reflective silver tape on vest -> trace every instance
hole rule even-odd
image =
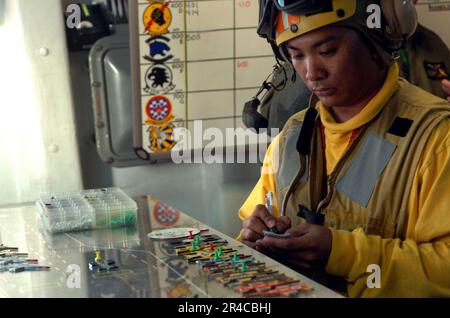
[[[287,131],[286,135],[286,139],[284,151],[282,155],[282,159],[280,163],[280,168],[279,172],[277,176],[277,183],[280,188],[284,188],[289,186],[295,178],[300,170],[300,161],[299,154],[297,150],[297,143],[300,133],[302,125],[300,123],[299,125],[291,128]],[[306,182],[308,175],[308,163],[305,172],[300,181],[302,182]]]
[[[378,180],[384,170],[392,157],[397,147],[398,146],[380,137],[373,133],[369,133],[363,145],[341,178],[337,181],[336,190],[350,198],[353,201],[366,208],[372,195]]]

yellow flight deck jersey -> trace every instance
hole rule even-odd
[[[385,112],[385,106],[397,100],[412,106],[406,110],[414,113],[414,103],[420,104],[423,110],[423,101],[430,100],[430,104],[437,104],[443,109],[444,115],[440,117],[423,146],[416,146],[423,151],[418,158],[416,168],[411,171],[407,183],[411,185],[410,193],[405,193],[406,201],[404,214],[398,212],[400,224],[395,227],[400,234],[390,229],[390,224],[385,223],[372,228],[383,234],[377,235],[366,234],[371,230],[365,231],[359,223],[358,217],[344,222],[326,221],[325,225],[332,230],[332,248],[326,269],[328,274],[344,277],[347,282],[347,292],[350,297],[429,297],[450,296],[450,117],[446,115],[448,104],[399,78],[397,64],[390,67],[386,81],[379,92],[357,116],[344,123],[336,123],[324,105],[318,104],[323,133],[327,175],[331,174],[337,163],[351,143],[357,130],[372,123]],[[277,192],[280,171],[276,170],[281,163],[274,163],[274,151],[282,143],[281,138],[288,126],[274,141],[268,150],[259,181],[239,211],[240,218],[244,220],[251,216],[256,205],[264,203],[265,195],[270,191],[277,195],[284,195]],[[367,288],[367,278],[373,272],[367,272],[370,264],[378,264],[381,269],[381,288]],[[281,204],[280,198],[275,199],[275,212],[278,217]],[[377,203],[374,197],[366,202],[366,207]],[[338,201],[347,200],[345,195],[338,193]],[[395,215],[394,211],[384,211],[383,216]],[[356,222],[353,228],[346,222]],[[352,211],[338,211],[337,215]],[[381,191],[376,187],[374,196]],[[357,183],[366,180],[353,180]],[[402,170],[398,168],[387,172]],[[296,217],[288,213],[291,219]],[[298,220],[294,220],[293,224],[298,224]],[[340,202],[334,205],[339,206]]]

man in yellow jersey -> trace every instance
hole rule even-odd
[[[309,270],[314,277],[334,288],[343,282],[346,294],[351,297],[425,297],[450,296],[450,128],[450,106],[448,102],[417,87],[400,78],[396,60],[403,42],[414,33],[417,23],[416,13],[411,1],[339,0],[308,1],[304,0],[267,0],[264,27],[271,31],[276,44],[320,102],[293,116],[268,150],[259,181],[238,213],[244,223],[239,239],[246,244],[300,271]],[[273,194],[275,206],[266,209],[265,202]],[[281,232],[289,237],[273,237]]]

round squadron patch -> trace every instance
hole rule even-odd
[[[169,124],[166,126],[161,127],[157,126],[149,126],[149,135],[150,133],[149,139],[150,143],[149,148],[155,153],[163,153],[168,152],[173,149],[176,144],[174,134],[174,130],[175,128],[173,124]]]
[[[172,207],[168,205],[161,202],[159,202],[154,208],[153,213],[155,220],[160,224],[166,227],[170,227],[175,225],[179,220],[180,216],[180,212]]]
[[[148,117],[146,124],[150,126],[153,125],[162,126],[169,122],[169,121],[173,120],[172,113],[172,103],[167,97],[163,96],[153,96],[148,102],[146,106],[146,113]]]
[[[150,67],[147,71],[145,75],[145,80],[146,86],[144,87],[144,91],[149,94],[154,95],[162,94],[166,94],[175,88],[175,86],[173,83],[173,75],[172,71],[169,66],[162,64],[157,64]]]
[[[147,7],[144,12],[143,19],[144,26],[145,28],[144,33],[148,33],[152,35],[161,35],[167,33],[168,30],[172,22],[172,13],[169,7],[170,3],[169,2],[165,3],[161,2],[154,2]]]

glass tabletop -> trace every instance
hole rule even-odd
[[[215,280],[211,280],[198,264],[191,264],[182,256],[178,256],[171,241],[150,239],[148,234],[156,230],[175,228],[188,228],[205,229],[204,235],[216,235],[225,241],[241,255],[246,255],[266,264],[267,268],[277,271],[312,287],[312,291],[300,293],[297,297],[341,297],[339,294],[282,265],[233,239],[213,229],[182,212],[150,196],[135,198],[139,208],[137,225],[132,227],[116,228],[52,235],[41,228],[37,220],[35,206],[25,206],[17,208],[0,209],[0,229],[2,244],[19,248],[19,252],[29,253],[29,259],[37,259],[41,265],[50,266],[50,270],[15,273],[0,272],[0,297],[41,298],[160,298],[241,298],[241,294]],[[113,270],[92,271],[88,266],[99,256],[107,262],[111,262],[118,267]]]

